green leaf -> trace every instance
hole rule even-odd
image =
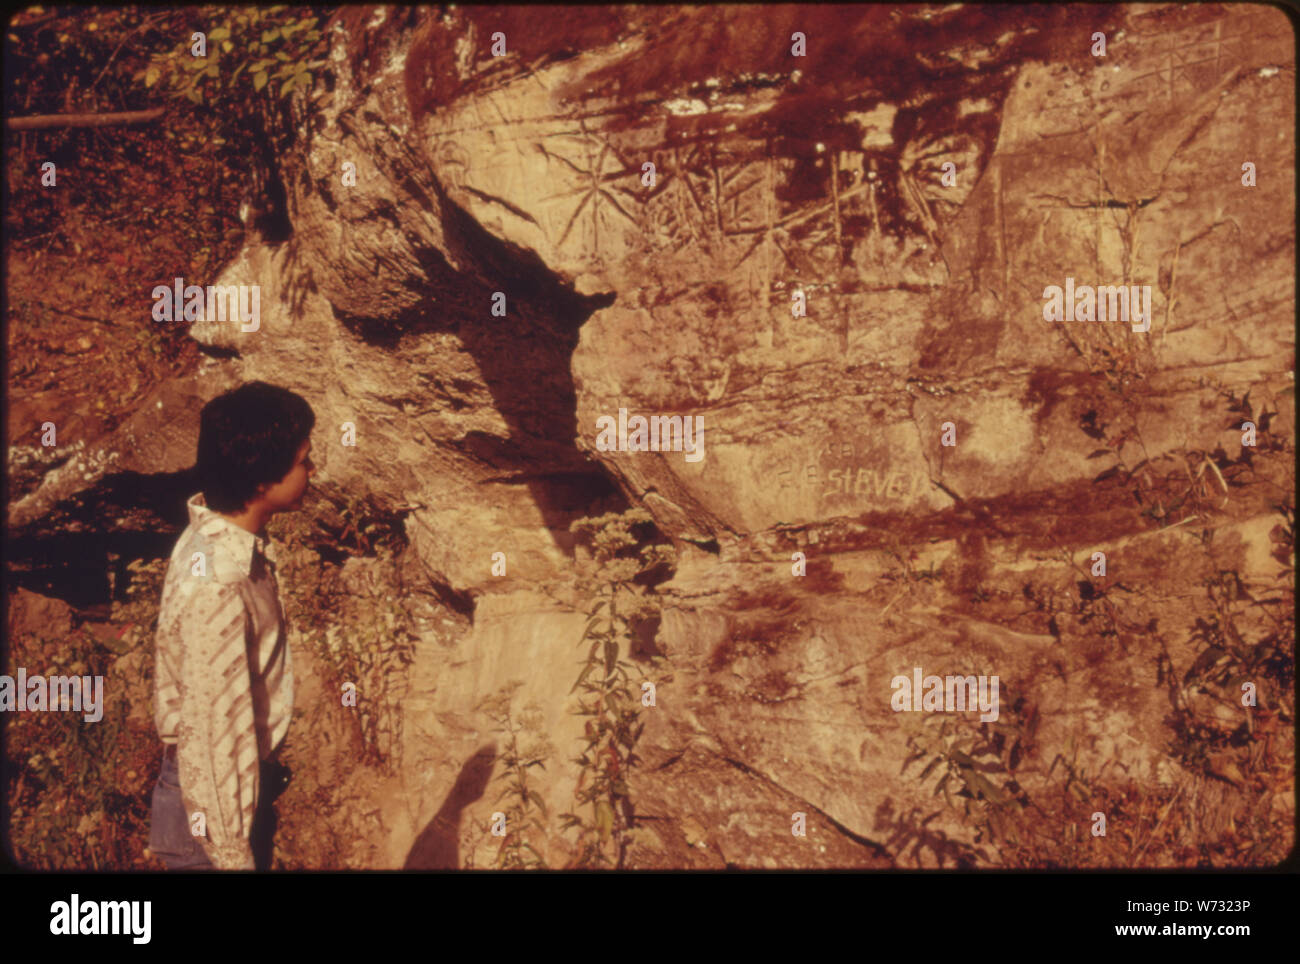
[[[1185,682],[1194,679],[1200,673],[1217,664],[1220,659],[1227,655],[1226,651],[1218,647],[1211,647],[1202,653],[1194,662],[1183,678]]]
[[[593,616],[587,623],[581,636],[578,642],[579,646],[591,633],[592,629],[599,617]]]
[[[594,664],[589,663],[583,670],[578,679],[569,692],[570,696],[585,680],[592,670]]]
[[[614,812],[607,802],[602,800],[596,804],[596,824],[601,840],[606,842],[612,833],[614,821]]]
[[[208,36],[209,40],[216,41],[227,40],[230,36],[230,29],[224,26],[212,31]]]
[[[268,77],[266,73],[256,73],[254,76],[254,87],[255,91],[260,91],[265,87],[268,80]]]
[[[272,42],[280,37],[280,32],[278,29],[274,29],[263,32],[260,39],[262,43],[266,44]]]
[[[160,73],[159,68],[155,65],[151,65],[147,70],[145,74],[145,84],[146,88],[151,88],[158,80]]]
[[[972,771],[968,780],[968,785],[975,789],[987,799],[999,806],[1004,805],[1007,801],[1006,794],[978,772]]]
[[[950,754],[952,758],[961,765],[965,767],[972,768],[976,765],[974,760],[970,756],[959,750],[953,749]]]

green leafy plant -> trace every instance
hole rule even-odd
[[[291,151],[303,122],[316,99],[326,96],[331,81],[316,83],[322,71],[328,71],[328,40],[323,23],[328,11],[320,8],[276,6],[266,9],[251,7],[208,7],[206,18],[196,24],[162,34],[173,46],[157,52],[134,75],[139,88],[177,104],[186,101],[194,108],[170,111],[164,132],[176,153],[207,159],[234,172],[259,207],[255,222],[279,231],[273,211],[284,217],[285,191],[279,179],[279,160]],[[207,40],[201,56],[195,56],[193,33],[204,32]],[[205,187],[196,191],[199,203],[206,204]],[[218,203],[224,198],[221,181],[217,182]]]
[[[631,655],[637,627],[659,611],[652,590],[655,578],[676,564],[672,547],[651,541],[655,532],[649,512],[637,508],[575,521],[570,528],[581,545],[590,551],[597,577],[588,584],[593,602],[579,646],[591,640],[582,669],[571,691],[582,690],[579,715],[588,717],[584,731],[585,747],[576,761],[582,767],[575,792],[577,808],[560,816],[565,829],[577,827],[580,835],[576,866],[624,866],[636,816],[628,785],[629,773],[638,761],[634,748],[643,731],[641,694],[632,673],[639,668],[625,656]],[[666,660],[656,654],[648,658],[654,669],[662,669]],[[578,811],[589,807],[588,821]]]
[[[324,66],[326,41],[321,29],[321,19],[308,8],[292,8],[282,5],[264,9],[256,7],[212,7],[206,22],[206,56],[195,56],[189,33],[168,51],[154,54],[148,66],[137,73],[136,80],[147,88],[157,88],[172,97],[186,99],[195,104],[234,103],[240,98],[260,97],[268,87],[267,94],[283,99],[298,89],[311,90],[314,71]]]
[[[1169,750],[1187,767],[1243,783],[1254,773],[1268,768],[1256,734],[1258,719],[1268,733],[1280,723],[1291,727],[1294,721],[1294,593],[1287,587],[1274,599],[1256,599],[1233,570],[1220,570],[1204,582],[1212,609],[1206,616],[1197,616],[1191,639],[1197,644],[1197,655],[1180,679],[1174,672],[1162,673],[1176,711],[1171,720],[1176,736]],[[1245,683],[1254,683],[1259,701],[1247,718],[1235,726],[1197,711],[1205,703],[1192,698],[1200,692],[1227,699],[1231,705],[1238,706]],[[1276,559],[1294,561],[1293,511],[1289,505],[1275,506],[1284,521],[1273,529]],[[1252,610],[1258,610],[1267,621],[1250,628],[1243,617]],[[1288,566],[1283,579],[1293,570]]]
[[[14,713],[7,726],[4,792],[10,804],[8,835],[19,862],[33,868],[67,870],[150,869],[144,850],[148,843],[149,787],[157,772],[158,748],[151,721],[130,718],[132,702],[146,697],[151,687],[152,660],[132,660],[148,678],[125,679],[126,665],[83,628],[56,640],[36,635],[15,636],[3,672],[13,676],[17,666],[44,667],[49,674],[103,676],[101,719],[88,723],[81,712]]]
[[[545,803],[535,787],[530,787],[528,770],[535,766],[545,769],[545,760],[554,752],[550,742],[540,733],[542,725],[540,708],[534,702],[525,707],[518,721],[512,717],[511,704],[514,693],[522,684],[516,680],[481,705],[488,717],[498,724],[495,732],[504,735],[505,747],[501,754],[502,771],[494,780],[507,784],[495,802],[509,797],[512,803],[504,810],[506,831],[496,857],[496,866],[500,869],[536,869],[548,867],[545,859],[532,843],[535,832],[543,840],[547,831],[545,820],[549,817]],[[520,732],[533,733],[532,739],[521,747]]]
[[[1004,720],[985,724],[957,716],[928,716],[921,720],[919,732],[909,737],[911,752],[904,762],[902,773],[914,762],[929,758],[918,779],[924,781],[937,771],[940,775],[933,791],[934,796],[942,795],[948,807],[961,810],[963,822],[979,828],[978,841],[987,843],[1016,845],[1020,842],[1017,823],[1029,804],[1029,800],[1014,779],[1013,770],[1020,753],[1032,743],[1037,717],[1014,708],[1003,710]]]
[[[398,582],[397,559],[401,546],[391,520],[360,497],[348,497],[337,509],[325,499],[313,517],[288,514],[272,521],[274,538],[283,546],[279,582],[287,619],[331,675],[334,694],[339,694],[344,681],[357,686],[357,716],[365,760],[391,769],[391,749],[400,744],[402,719],[395,685],[413,661],[418,633],[413,623],[412,601],[389,591]],[[326,562],[320,549],[327,549],[344,557],[362,560],[350,592],[339,585],[342,564]]]

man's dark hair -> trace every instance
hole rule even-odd
[[[298,449],[308,438],[316,417],[308,402],[292,391],[256,380],[209,401],[202,409],[196,467],[206,506],[217,512],[236,512],[244,509],[262,484],[273,484],[281,480],[293,466]]]

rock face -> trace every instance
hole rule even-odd
[[[713,8],[400,10],[351,8],[339,17],[329,82],[318,85],[294,154],[281,159],[294,234],[282,245],[251,243],[217,283],[261,285],[261,329],[198,322],[192,336],[235,357],[213,361],[162,452],[125,430],[105,443],[137,472],[179,472],[201,400],[238,381],[262,378],[306,395],[317,413],[318,483],[402,518],[406,588],[464,616],[418,636],[411,663],[382,677],[394,694],[387,782],[368,781],[339,761],[350,807],[381,812],[352,861],[365,866],[485,865],[496,851],[486,782],[497,752],[477,700],[518,679],[557,755],[536,783],[552,814],[571,807],[581,730],[571,690],[590,601],[577,585],[572,521],[640,505],[677,552],[676,570],[652,592],[659,611],[647,643],[671,660],[628,784],[641,822],[630,865],[737,867],[1147,865],[1126,787],[1180,806],[1203,843],[1249,811],[1289,829],[1294,748],[1271,747],[1282,768],[1227,780],[1205,761],[1228,744],[1187,742],[1187,719],[1218,712],[1226,732],[1256,725],[1235,695],[1239,677],[1257,682],[1261,712],[1293,714],[1292,683],[1252,663],[1228,680],[1201,674],[1208,618],[1262,647],[1294,613],[1287,557],[1268,538],[1294,500],[1294,43],[1285,17],[1270,8],[1083,7],[1050,9],[726,6]],[[1145,285],[1150,323],[1044,320],[1045,288]],[[898,712],[896,678],[997,678],[997,718],[973,712]],[[609,450],[598,419],[695,418],[700,452]],[[78,486],[52,477],[12,513],[14,524],[38,527]],[[1291,846],[1284,840],[1223,863],[1273,863]],[[553,866],[572,852],[557,828],[548,839]],[[1112,822],[1109,838],[1089,835],[1097,811]],[[310,731],[290,737],[309,760]],[[1225,604],[1221,573],[1239,576]]]

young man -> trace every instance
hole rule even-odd
[[[150,847],[170,869],[268,869],[269,854],[255,863],[250,838],[265,834],[270,798],[266,783],[278,769],[273,759],[287,732],[292,710],[293,675],[276,581],[266,551],[265,523],[275,514],[299,508],[313,470],[310,437],[315,418],[308,402],[293,392],[255,381],[210,401],[202,411],[196,466],[202,491],[188,499],[189,523],[173,550],[163,589],[156,641],[155,722],[164,746],[162,769],[153,793]]]

